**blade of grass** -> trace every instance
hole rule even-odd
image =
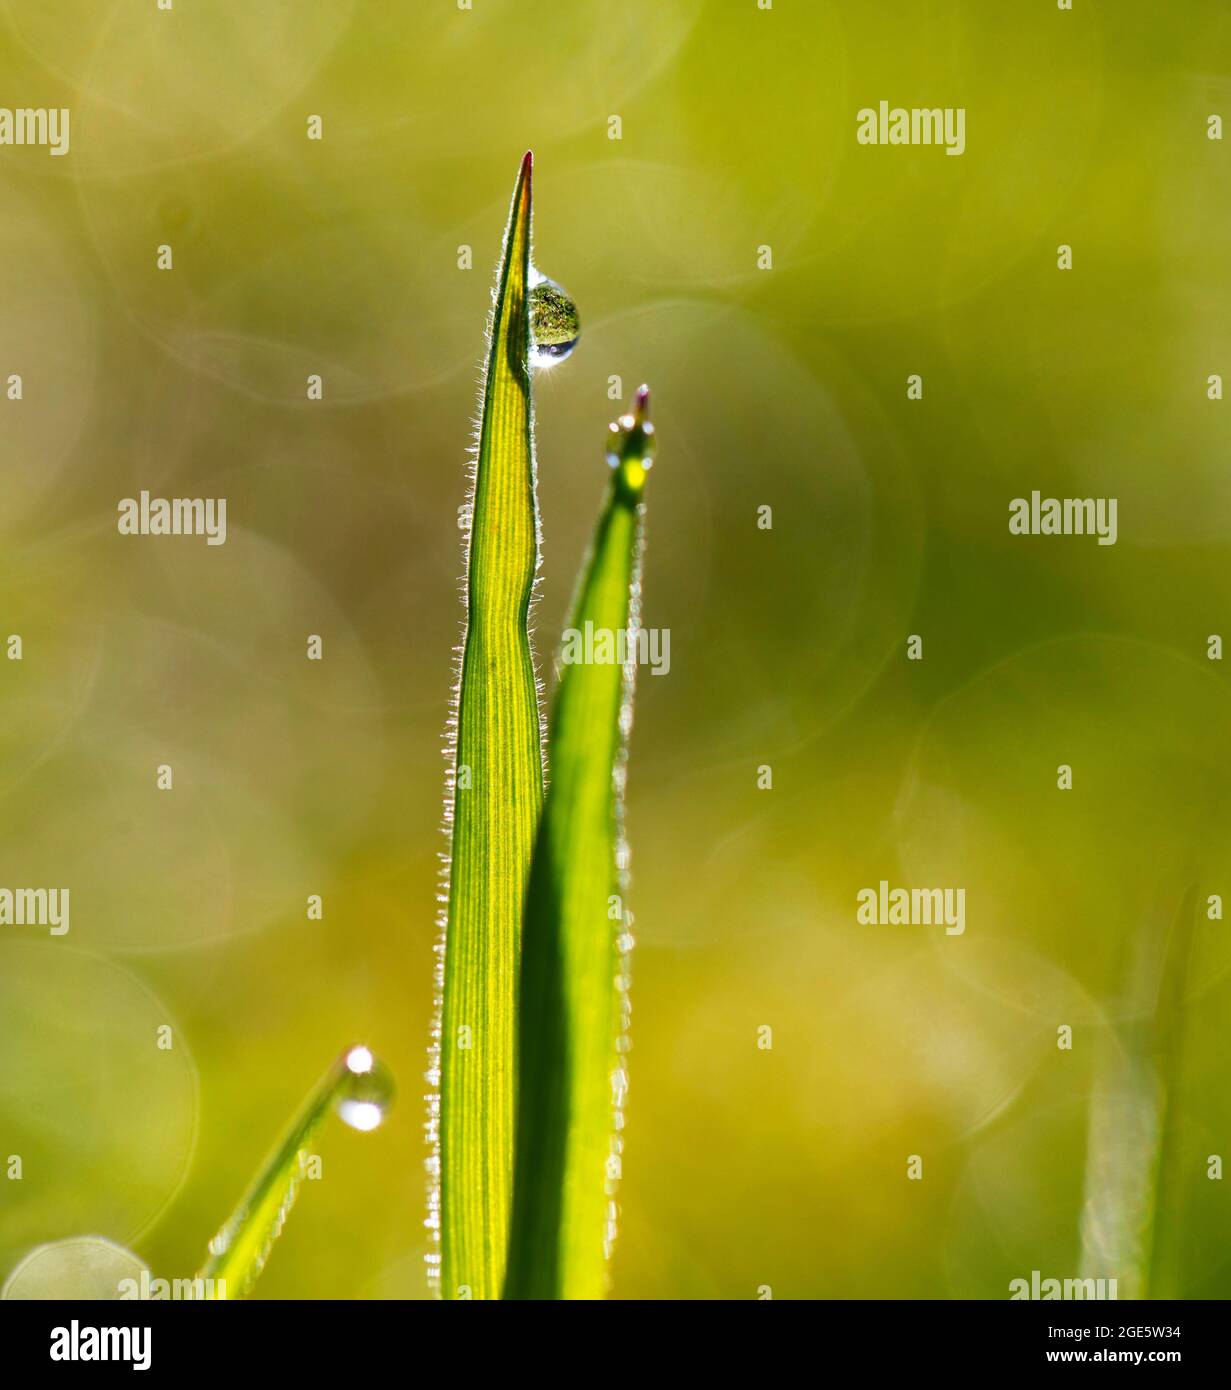
[[[1190,886],[1161,941],[1157,933],[1141,933],[1130,988],[1134,1015],[1106,1039],[1097,1066],[1089,1126],[1082,1228],[1082,1278],[1115,1278],[1120,1299],[1177,1297],[1176,1248],[1183,1186],[1176,1168],[1180,1091],[1183,1077],[1184,1003],[1195,943],[1196,891]]]
[[[508,1227],[514,1131],[515,1003],[522,904],[543,793],[542,734],[537,679],[528,632],[528,616],[539,560],[528,295],[531,229],[531,156],[525,156],[514,192],[495,294],[473,485],[467,561],[467,624],[451,722],[452,758],[446,797],[446,828],[451,828],[451,854],[437,983],[439,999],[430,1074],[440,1093],[430,1100],[429,1225],[438,1233],[439,1286],[444,1297],[499,1298],[503,1277]]]
[[[215,1298],[233,1300],[247,1297],[266,1262],[298,1194],[309,1149],[325,1117],[334,1109],[353,1129],[370,1130],[378,1126],[393,1099],[393,1081],[387,1069],[364,1047],[354,1047],[341,1054],[310,1094],[272,1155],[268,1159],[229,1219],[209,1245],[210,1257],[196,1278],[202,1280]]]
[[[624,1091],[620,1043],[628,1022],[624,985],[628,919],[623,906],[622,790],[631,717],[639,600],[642,490],[652,453],[652,427],[648,422],[648,392],[641,388],[634,413],[612,426],[613,477],[577,593],[569,628],[576,633],[629,633],[627,662],[565,663],[555,697],[551,722],[552,780],[538,833],[526,899],[519,1008],[519,1087],[513,1208],[505,1298],[598,1299],[606,1293],[606,1256],[614,1233],[613,1194],[619,1168],[619,1112]]]
[[[1185,1079],[1185,1049],[1187,1030],[1186,997],[1191,984],[1194,958],[1198,948],[1196,887],[1190,887],[1175,918],[1167,947],[1167,965],[1157,1003],[1153,1045],[1154,1062],[1160,1079],[1159,1154],[1156,1168],[1154,1214],[1145,1289],[1151,1299],[1180,1298],[1180,1240],[1187,1190],[1180,1139]]]

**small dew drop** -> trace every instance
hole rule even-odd
[[[580,333],[580,319],[576,304],[564,288],[532,267],[530,275],[529,305],[533,364],[538,367],[551,366],[569,356],[577,345]]]
[[[336,1106],[339,1117],[352,1128],[364,1132],[378,1128],[385,1118],[394,1098],[395,1090],[391,1071],[365,1047],[360,1046],[352,1049],[345,1058],[346,1075],[339,1090]]]
[[[653,425],[649,419],[649,390],[643,385],[636,394],[633,411],[621,416],[609,426],[606,450],[607,462],[618,474],[633,496],[639,496],[648,472],[652,466],[656,448]]]

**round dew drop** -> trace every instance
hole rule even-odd
[[[635,497],[639,496],[653,462],[656,449],[653,424],[649,420],[649,390],[644,384],[636,393],[633,411],[620,417],[609,426],[606,454],[608,464],[615,470],[623,486]]]
[[[535,366],[541,367],[553,365],[570,355],[577,344],[580,333],[580,320],[576,304],[562,286],[531,268],[529,297],[532,361]]]
[[[343,1121],[354,1129],[366,1132],[375,1129],[383,1122],[394,1097],[394,1084],[389,1069],[364,1047],[356,1047],[346,1056],[346,1075],[339,1092],[336,1104],[337,1113]]]

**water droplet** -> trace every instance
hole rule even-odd
[[[393,1100],[395,1089],[391,1071],[365,1047],[357,1046],[348,1053],[345,1060],[346,1075],[339,1088],[336,1106],[339,1117],[352,1128],[366,1132],[375,1129],[382,1123]]]
[[[620,479],[634,496],[639,496],[649,470],[652,466],[656,447],[653,425],[648,418],[649,404],[649,388],[643,385],[637,392],[633,411],[620,417],[610,425],[607,446],[607,461],[612,468],[619,470]]]
[[[553,365],[570,355],[578,341],[580,333],[580,320],[576,304],[564,288],[532,267],[530,274],[529,304],[533,365],[543,367]]]

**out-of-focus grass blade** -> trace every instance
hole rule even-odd
[[[1195,942],[1196,895],[1190,887],[1166,934],[1142,933],[1128,993],[1134,1015],[1107,1038],[1097,1064],[1090,1114],[1082,1227],[1082,1279],[1116,1278],[1119,1299],[1178,1297],[1176,1257],[1182,1186],[1176,1168],[1179,1097],[1183,1073],[1184,1001]]]
[[[1145,1298],[1155,1206],[1155,1188],[1160,1142],[1161,1087],[1140,1025],[1129,1025],[1101,1039],[1088,1123],[1084,1202],[1081,1220],[1081,1279],[1116,1279],[1118,1299]]]
[[[312,1091],[280,1142],[225,1225],[210,1243],[210,1257],[196,1279],[208,1282],[209,1297],[234,1300],[246,1297],[261,1272],[298,1193],[310,1147],[323,1120],[334,1109],[350,1127],[365,1131],[378,1127],[393,1100],[394,1088],[388,1069],[365,1047],[357,1046],[342,1054]]]
[[[631,720],[639,599],[641,495],[653,448],[647,393],[642,387],[633,413],[612,426],[613,478],[574,604],[551,721],[552,780],[538,833],[526,900],[519,1007],[519,1094],[513,1207],[506,1298],[599,1299],[607,1291],[606,1255],[614,1230],[611,1212],[620,1159],[617,1122],[624,1089],[620,1044],[627,1022],[624,990],[627,919],[623,905],[622,793],[626,742]],[[594,648],[569,661],[569,641]],[[614,645],[627,633],[627,661]]]
[[[540,706],[527,620],[539,559],[528,300],[531,228],[531,155],[526,155],[516,184],[504,245],[491,324],[469,529],[467,624],[451,729],[455,745],[445,818],[451,823],[451,850],[438,985],[440,996],[431,1078],[440,1082],[430,1121],[433,1225],[439,1229],[440,1290],[445,1297],[499,1298],[503,1278],[511,1188],[515,1091],[515,1004],[522,905],[543,794]]]

